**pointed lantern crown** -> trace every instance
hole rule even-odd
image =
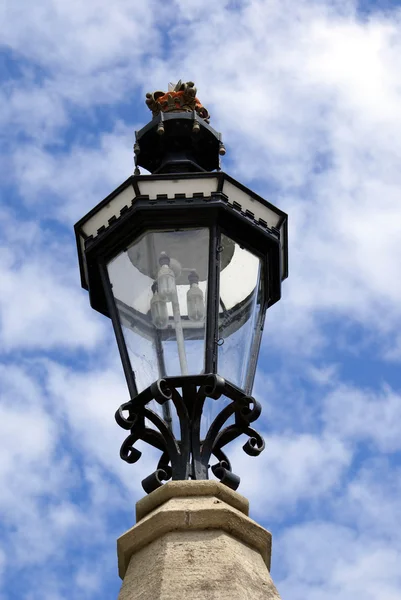
[[[136,173],[140,173],[137,166],[141,166],[153,173],[208,172],[220,169],[220,156],[225,154],[225,148],[222,142],[221,134],[213,129],[209,124],[209,113],[196,96],[197,90],[194,83],[190,81],[185,83],[179,80],[177,84],[169,84],[167,92],[159,91],[146,94],[146,104],[152,112],[152,121],[136,133],[136,140],[134,148],[135,156]]]
[[[196,96],[197,89],[192,81],[183,83],[180,79],[177,84],[169,83],[168,92],[158,91],[146,94],[146,103],[155,118],[161,112],[195,112],[209,124],[210,116],[206,108],[202,106],[199,100]]]

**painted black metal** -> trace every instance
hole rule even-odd
[[[161,377],[165,377],[166,373],[165,363],[164,358],[164,354],[161,336],[161,331],[156,329],[155,343],[158,365],[158,370]]]
[[[226,445],[243,434],[249,437],[242,449],[249,455],[256,456],[264,449],[264,440],[250,425],[260,416],[261,405],[250,395],[254,377],[266,309],[281,298],[281,281],[288,275],[287,254],[287,215],[241,184],[220,171],[220,157],[225,151],[220,135],[195,113],[166,113],[162,112],[136,134],[135,153],[135,175],[125,182],[75,225],[82,286],[88,290],[92,307],[111,317],[131,398],[116,411],[116,422],[130,433],[119,450],[121,458],[129,463],[137,463],[142,453],[134,446],[140,439],[162,452],[156,470],[142,481],[145,492],[150,492],[170,479],[207,479],[211,470],[220,481],[235,490],[241,481],[232,471],[231,464],[224,450]],[[161,378],[139,394],[122,329],[131,323],[147,331],[152,325],[147,321],[148,315],[133,315],[133,309],[114,298],[106,264],[147,231],[207,227],[210,235],[205,356],[205,371],[208,375],[166,377],[163,350],[163,332],[157,332],[155,340],[158,368]],[[260,309],[244,390],[238,388],[218,375],[218,346],[225,341],[219,339],[219,306],[231,328],[237,319],[237,312],[226,308],[219,298],[221,231],[242,246],[262,258],[264,279]],[[160,182],[160,190],[164,192],[163,183],[176,177],[181,179],[215,178],[216,188],[207,197],[192,184],[193,194],[176,193],[173,198],[154,192],[154,197],[141,195],[141,184],[147,181]],[[268,219],[265,211],[250,211],[248,200],[243,207],[224,193],[231,187],[224,182],[230,182],[252,200],[273,210],[280,219],[276,227],[269,228],[261,215]],[[202,417],[206,402],[217,402],[223,396],[226,400],[203,438]],[[153,400],[161,405],[160,414],[148,406]],[[140,175],[138,165],[146,167],[153,175]],[[121,198],[99,214],[121,192]],[[211,456],[216,457],[217,463],[210,466]],[[244,301],[243,309],[251,299],[250,295]],[[179,434],[174,426],[179,423]]]
[[[132,184],[135,192],[135,196],[139,196],[140,194],[140,189],[138,183],[138,177],[136,176],[135,178],[135,176],[131,179],[133,179]]]
[[[100,270],[100,274],[104,288],[106,299],[114,330],[119,351],[127,384],[131,399],[137,396],[138,392],[135,380],[135,376],[132,368],[119,317],[117,308],[115,304],[115,300],[112,292],[112,288],[105,263],[99,264]]]
[[[218,375],[200,375],[196,376],[167,377],[157,381],[130,401],[120,406],[115,415],[117,423],[130,433],[121,446],[120,457],[128,463],[136,463],[141,456],[141,452],[135,448],[135,442],[142,440],[162,452],[156,470],[142,481],[143,488],[148,493],[163,485],[163,481],[190,479],[209,479],[209,468],[221,482],[235,490],[240,482],[240,478],[232,472],[231,464],[223,448],[242,434],[249,436],[242,449],[250,456],[257,456],[264,450],[265,444],[261,435],[250,426],[260,416],[261,406],[255,399],[247,395],[240,389]],[[204,405],[207,397],[217,401],[222,395],[232,401],[222,409],[210,426],[205,437],[201,440],[201,422]],[[162,405],[168,403],[175,408],[180,427],[180,439],[175,437],[173,432],[164,419],[146,406],[153,400]],[[212,455],[216,457],[218,462],[210,467],[210,462]],[[227,425],[229,418],[234,418],[234,423]],[[147,420],[154,426],[149,428]]]
[[[166,372],[163,347],[160,332],[161,331],[157,329],[155,339],[155,346],[157,358],[158,366],[158,370],[161,377],[166,377]],[[162,408],[163,414],[163,418],[170,430],[172,430],[172,419],[171,412],[170,401],[168,401],[163,404]]]
[[[209,256],[207,302],[206,339],[205,371],[208,373],[217,373],[218,347],[217,349],[218,329],[219,301],[220,260],[220,231],[215,223],[210,230]]]
[[[152,173],[212,172],[219,167],[219,152],[221,140],[221,135],[202,119],[191,112],[175,112],[165,113],[161,112],[156,116],[136,134],[136,145],[138,150],[137,159],[137,164],[145,168]],[[197,133],[193,131],[194,121],[197,125]]]

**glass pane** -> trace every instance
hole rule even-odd
[[[248,393],[250,387],[252,356],[255,351],[255,341],[260,329],[259,316],[263,300],[262,277],[262,267],[260,258],[248,251],[226,236],[222,235],[223,253],[225,247],[234,245],[234,252],[231,260],[227,266],[221,264],[220,283],[219,334],[218,373],[222,376]]]
[[[108,270],[131,362],[137,381],[138,391],[143,390],[160,377],[203,373],[204,369],[206,312],[206,293],[209,251],[209,229],[187,229],[183,230],[147,232],[108,264]]]

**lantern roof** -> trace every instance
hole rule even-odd
[[[279,300],[281,282],[288,274],[287,214],[282,211],[225,173],[192,173],[131,176],[78,222],[75,227],[82,286],[90,291],[92,306],[101,312],[105,312],[103,299],[97,296],[96,290],[102,288],[95,283],[98,279],[96,267],[88,257],[95,252],[97,257],[104,252],[110,257],[122,249],[134,231],[156,230],[161,228],[207,226],[215,219],[219,220],[222,228],[251,246],[258,243],[260,252],[264,254],[269,246],[274,248],[269,257],[272,262],[271,272],[272,295],[270,305]]]

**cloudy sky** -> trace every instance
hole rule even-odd
[[[134,523],[134,503],[143,494],[139,481],[153,469],[149,456],[133,467],[121,462],[118,452],[125,433],[114,423],[114,410],[129,397],[108,319],[90,309],[86,292],[81,291],[72,225],[132,173],[133,132],[150,120],[144,93],[167,87],[168,81],[195,80],[201,100],[212,115],[212,125],[223,134],[227,149],[223,169],[290,214],[290,278],[285,282],[282,300],[268,312],[255,390],[265,409],[259,422],[268,445],[261,457],[249,459],[234,448],[232,455],[235,471],[242,475],[241,491],[251,500],[252,516],[274,533],[272,574],[284,600],[401,600],[401,250],[401,2],[397,0],[118,0],[3,0],[0,9],[0,144],[0,385],[0,600],[109,600],[119,593],[114,540]]]

